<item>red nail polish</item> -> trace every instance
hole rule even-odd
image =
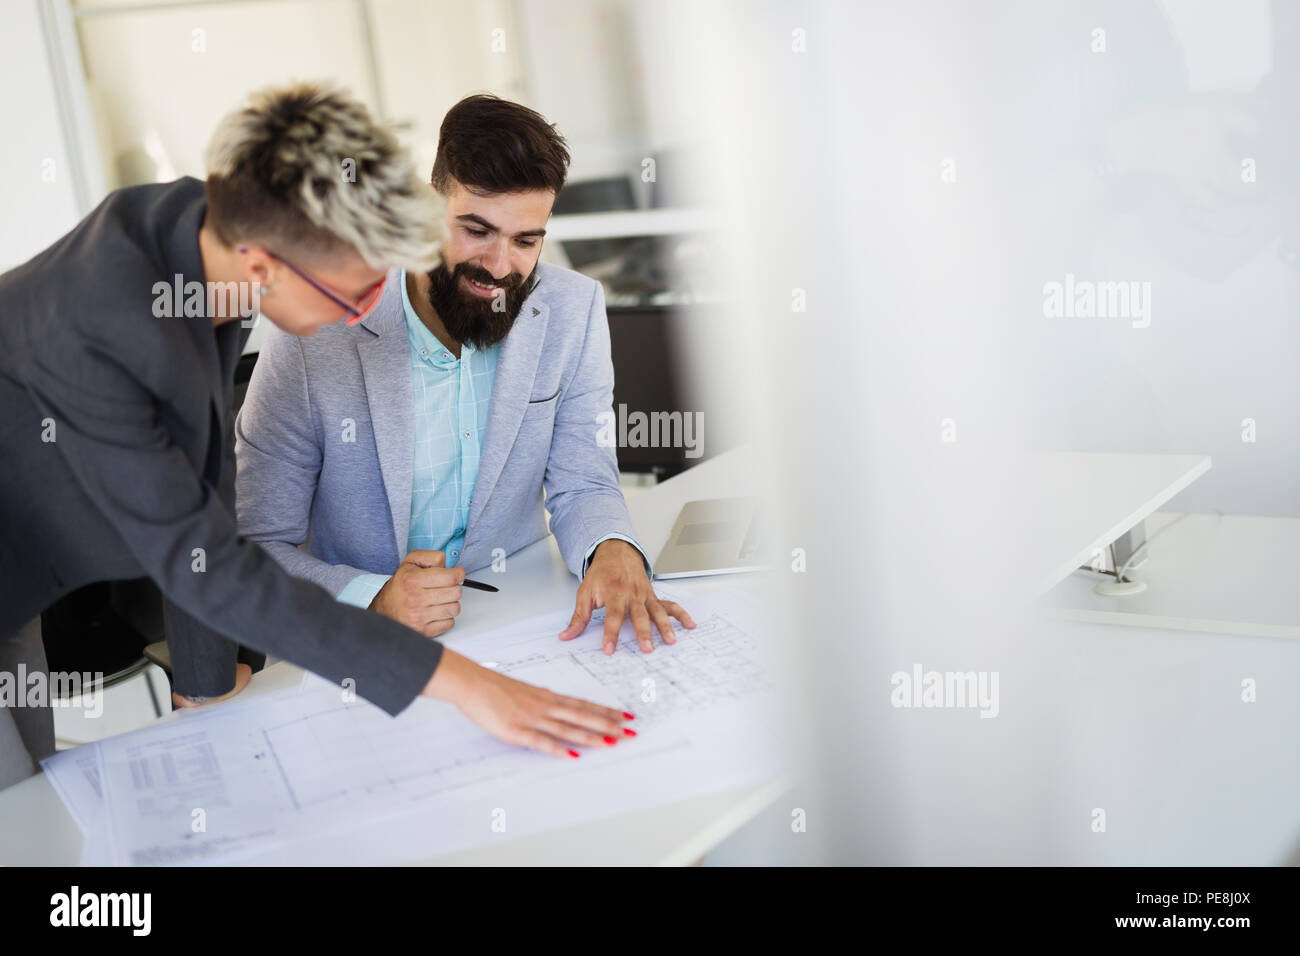
[[[611,745],[615,744],[617,742],[616,738],[610,736],[606,736],[602,738],[606,744]]]
[[[637,732],[628,728],[624,728],[623,732],[625,735],[634,737],[637,736]]]
[[[633,714],[627,712],[623,712],[623,717],[628,720],[635,719]]]
[[[579,753],[571,749],[566,752],[573,758],[577,758],[581,755]]]

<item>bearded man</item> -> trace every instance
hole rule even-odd
[[[657,599],[622,496],[615,451],[598,443],[601,415],[612,410],[613,375],[607,315],[599,282],[539,260],[547,222],[566,177],[570,154],[556,128],[531,109],[488,94],[462,99],[443,119],[431,184],[445,202],[443,260],[429,272],[395,270],[376,308],[356,326],[337,325],[305,340],[272,330],[261,351],[236,428],[238,521],[242,534],[262,544],[290,573],[313,581],[349,605],[370,608],[433,637],[449,631],[459,613],[463,576],[546,536],[545,508],[565,563],[581,580],[571,621],[560,639],[580,635],[596,608],[605,607],[604,651],[613,654],[622,620],[630,617],[641,651],[653,651],[653,627],[667,644],[675,641],[671,618],[695,626],[681,606]]]

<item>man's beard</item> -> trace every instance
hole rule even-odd
[[[535,285],[536,270],[526,279],[516,272],[497,280],[486,270],[463,261],[450,270],[443,262],[428,273],[430,281],[428,296],[430,304],[450,336],[461,344],[468,343],[476,349],[482,349],[502,341],[508,334],[526,299]],[[460,281],[462,276],[486,286],[502,289],[502,293],[492,298],[483,298],[461,288]]]

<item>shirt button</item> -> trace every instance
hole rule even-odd
[[[455,550],[452,551],[453,556],[458,555],[459,552]]]
[[[464,434],[466,438],[469,438],[470,436],[470,432],[465,432]]]

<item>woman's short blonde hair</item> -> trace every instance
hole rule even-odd
[[[437,263],[442,209],[438,195],[416,175],[410,158],[390,130],[373,120],[365,106],[341,90],[310,83],[259,91],[245,107],[222,119],[206,149],[208,220],[221,241],[230,246],[240,241],[258,242],[280,254],[327,262],[352,250],[377,270],[398,266],[425,271]]]

